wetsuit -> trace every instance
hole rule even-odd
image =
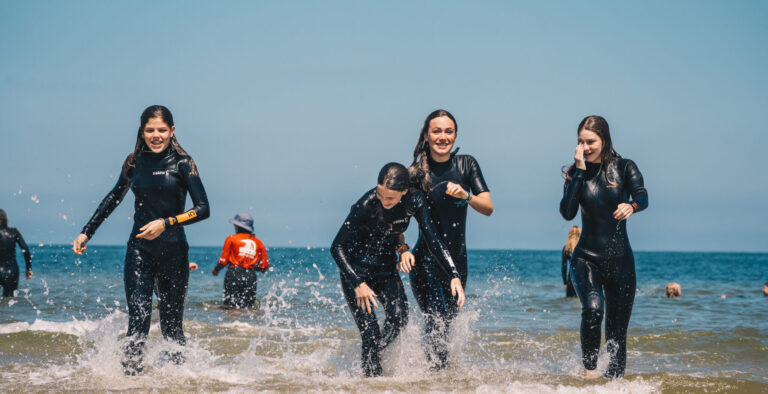
[[[126,348],[124,363],[127,373],[140,372],[143,358],[143,345],[150,328],[153,285],[156,276],[161,330],[164,337],[184,346],[185,340],[182,324],[185,299],[189,277],[188,246],[183,226],[205,219],[209,216],[208,200],[199,175],[191,166],[190,157],[181,155],[170,145],[165,151],[155,154],[147,149],[136,156],[134,166],[124,168],[115,186],[106,196],[82,231],[90,239],[98,227],[120,203],[130,187],[135,196],[134,226],[128,241],[124,271],[124,282],[129,315],[129,323],[126,336],[131,337]],[[164,218],[166,226],[164,232],[154,240],[136,239],[139,229],[151,221]],[[187,192],[193,201],[193,208],[183,213]],[[176,354],[174,362],[182,362],[181,355]]]
[[[227,271],[225,275],[223,301],[225,306],[236,308],[252,307],[255,303],[258,280],[258,272],[265,273],[269,266],[268,256],[264,244],[252,234],[246,233],[237,233],[227,237],[222,252],[221,256],[215,269],[216,273],[228,265]]]
[[[562,267],[561,267],[563,283],[566,287],[566,297],[575,297],[577,296],[575,292],[571,275],[568,267],[571,257],[564,247],[562,253]]]
[[[18,286],[19,276],[19,271],[15,253],[16,244],[18,244],[24,255],[27,271],[31,270],[31,256],[28,248],[23,238],[20,233],[16,228],[6,227],[0,227],[0,284],[3,288],[3,297],[12,297]]]
[[[610,360],[606,377],[623,377],[626,363],[626,336],[634,299],[636,284],[634,259],[626,231],[626,220],[618,221],[612,215],[620,203],[629,203],[636,213],[648,207],[648,196],[643,184],[643,177],[632,160],[617,158],[604,168],[598,163],[587,163],[586,171],[573,168],[569,171],[570,180],[566,181],[564,195],[560,204],[560,212],[567,221],[575,218],[580,204],[582,215],[582,234],[573,252],[570,270],[576,291],[582,304],[581,340],[582,350],[582,361],[586,369],[595,370],[597,361],[601,337],[601,326],[604,310],[606,319],[606,339]]]
[[[473,195],[489,191],[477,162],[472,156],[453,154],[447,162],[439,163],[428,157],[430,172],[430,191],[426,195],[431,218],[457,267],[463,287],[466,293],[467,275],[467,256],[465,234],[468,205],[464,201],[446,194],[447,182],[454,182]],[[450,278],[440,264],[435,264],[435,257],[425,245],[425,235],[420,232],[414,252],[416,259],[416,266],[410,276],[412,290],[425,319],[425,336],[427,357],[434,369],[441,369],[446,366],[448,357],[447,337],[450,324],[459,311],[450,289]]]
[[[425,246],[433,250],[439,264],[454,277],[460,277],[447,248],[440,239],[431,223],[424,195],[419,190],[413,190],[402,197],[401,201],[390,209],[384,209],[376,196],[376,188],[364,194],[353,207],[334,240],[331,249],[331,254],[339,267],[343,293],[362,338],[362,369],[366,376],[379,376],[381,372],[379,353],[397,337],[408,321],[408,304],[401,279],[396,271],[397,257],[395,251],[399,243],[399,237],[407,229],[411,216],[415,216],[421,230],[425,235]],[[356,305],[355,288],[364,282],[375,292],[384,309],[386,316],[382,335],[374,312],[369,314]]]

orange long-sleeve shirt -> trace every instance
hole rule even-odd
[[[257,268],[265,272],[269,267],[269,261],[266,249],[263,243],[252,234],[242,233],[236,233],[226,238],[221,256],[218,262],[219,265],[224,266],[230,264],[247,269]]]

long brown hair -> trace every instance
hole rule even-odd
[[[0,228],[8,227],[7,226],[7,215],[5,211],[1,209],[0,210]]]
[[[568,238],[566,243],[564,247],[564,251],[566,255],[571,256],[575,247],[579,240],[581,233],[581,228],[578,226],[572,226],[569,230],[568,234]]]
[[[148,148],[143,137],[144,130],[149,120],[157,117],[162,119],[169,127],[173,127],[174,123],[172,113],[168,108],[161,105],[153,105],[146,108],[143,112],[140,118],[140,124],[138,130],[136,144],[133,152],[128,155],[123,165],[123,175],[127,174],[127,168],[135,166],[135,157]],[[189,154],[181,147],[174,132],[174,137],[171,137],[170,143],[179,155],[188,158],[191,168],[191,175],[198,175],[196,164]]]
[[[424,121],[418,140],[413,152],[413,162],[408,169],[411,177],[411,183],[426,193],[430,190],[430,170],[428,162],[428,158],[430,154],[429,145],[427,140],[427,136],[429,129],[431,120],[445,116],[453,121],[456,134],[458,131],[458,125],[452,114],[446,110],[438,109],[429,114]]]
[[[609,125],[606,119],[597,115],[591,115],[584,118],[580,123],[577,129],[577,137],[582,130],[586,130],[591,131],[598,135],[602,142],[602,149],[600,154],[601,162],[601,166],[606,167],[615,160],[621,157],[613,148]],[[562,170],[566,179],[570,179],[570,175],[575,168],[575,164],[571,164],[570,166],[564,166]],[[606,178],[610,183],[614,183],[607,179],[607,173]]]

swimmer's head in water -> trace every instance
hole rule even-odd
[[[392,162],[387,164],[380,170],[377,183],[377,197],[385,209],[389,209],[396,205],[408,191],[410,180],[408,170],[401,164]]]
[[[674,282],[670,282],[666,287],[666,297],[669,298],[677,298],[681,297],[681,287],[678,283]]]
[[[766,283],[763,288],[763,292],[764,296],[768,296],[768,283]]]
[[[439,156],[444,156],[450,153],[453,148],[456,138],[458,130],[458,126],[456,121],[452,114],[446,110],[438,109],[429,114],[424,121],[413,155],[414,160],[409,169],[414,183],[419,185],[420,189],[425,192],[429,191],[430,183],[428,158],[430,155]]]
[[[7,227],[7,215],[5,211],[1,209],[0,210],[0,228]]]
[[[607,164],[611,162],[619,156],[613,149],[609,126],[606,120],[602,116],[592,115],[584,118],[579,125],[577,131],[578,142],[584,145],[584,154],[585,160],[595,163],[600,162]]]

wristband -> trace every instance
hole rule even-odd
[[[397,250],[398,253],[401,254],[410,250],[408,245],[404,243],[398,247]]]
[[[472,198],[472,194],[470,193],[468,193],[468,195],[467,199],[455,202],[455,205],[458,207],[463,207],[467,205]]]

